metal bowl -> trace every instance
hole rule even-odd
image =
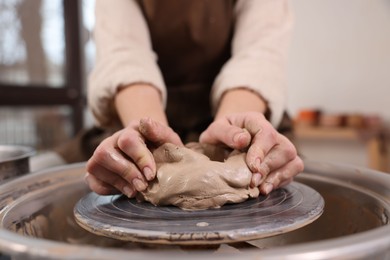
[[[0,184],[27,173],[30,172],[29,159],[35,152],[33,148],[25,146],[15,145],[0,145]]]
[[[14,259],[124,259],[135,258],[150,259],[154,258],[163,259],[227,259],[303,259],[390,259],[390,174],[349,166],[305,161],[305,172],[299,175],[295,180],[316,189],[325,199],[325,210],[320,218],[306,227],[287,233],[264,239],[250,241],[246,243],[223,245],[218,247],[186,248],[178,246],[154,246],[136,243],[123,242],[94,235],[80,228],[75,222],[73,215],[73,208],[76,202],[89,191],[83,180],[85,169],[85,163],[49,169],[19,178],[0,186],[0,250]]]

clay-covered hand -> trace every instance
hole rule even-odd
[[[292,181],[293,177],[302,171],[304,167],[302,160],[298,155],[295,147],[288,138],[279,133],[269,122],[262,113],[254,112],[246,112],[240,113],[230,114],[215,120],[201,135],[199,141],[202,143],[219,144],[223,144],[233,149],[247,150],[246,163],[253,173],[251,183],[252,186],[259,186],[261,193],[267,194],[273,190],[287,184]]]
[[[98,146],[93,155],[87,162],[87,173],[85,179],[91,189],[101,195],[106,195],[122,193],[129,197],[134,197],[138,191],[144,191],[147,187],[149,181],[155,178],[156,172],[156,165],[152,153],[153,150],[162,144],[167,142],[182,146],[182,142],[179,137],[171,128],[149,118],[133,121],[125,128],[119,131],[107,138]]]

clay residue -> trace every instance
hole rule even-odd
[[[213,208],[218,208],[227,203],[237,203],[259,196],[259,191],[257,187],[253,188],[250,187],[251,178],[252,174],[245,162],[245,153],[232,152],[213,146],[201,145],[197,143],[190,143],[185,147],[181,147],[168,143],[161,146],[153,152],[154,157],[157,165],[157,174],[155,179],[149,183],[147,190],[141,193],[139,198],[148,201],[157,206],[168,205],[174,205],[186,210],[197,210]]]

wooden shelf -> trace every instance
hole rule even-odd
[[[300,139],[324,141],[330,140],[351,141],[356,141],[361,142],[365,145],[369,163],[369,167],[373,169],[385,172],[390,172],[389,165],[389,155],[387,151],[385,136],[382,129],[360,129],[341,127],[336,128],[326,127],[297,126],[296,126],[294,128],[294,137]]]
[[[328,127],[317,127],[295,126],[294,129],[294,135],[298,138],[312,139],[321,140],[353,140],[351,141],[360,140],[364,141],[366,140],[380,135],[380,131],[376,130],[363,129],[359,129],[343,127],[336,128]]]

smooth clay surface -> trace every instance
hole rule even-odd
[[[251,188],[250,183],[252,174],[245,162],[245,153],[241,153],[236,151],[230,153],[227,150],[213,146],[202,145],[197,143],[189,143],[185,147],[181,147],[167,143],[158,148],[153,153],[157,166],[157,175],[155,179],[149,183],[147,190],[139,195],[139,199],[148,201],[157,206],[168,205],[174,205],[186,210],[199,210],[213,208],[218,208],[227,203],[238,203],[246,200],[250,198],[258,197],[259,193],[258,188]]]

